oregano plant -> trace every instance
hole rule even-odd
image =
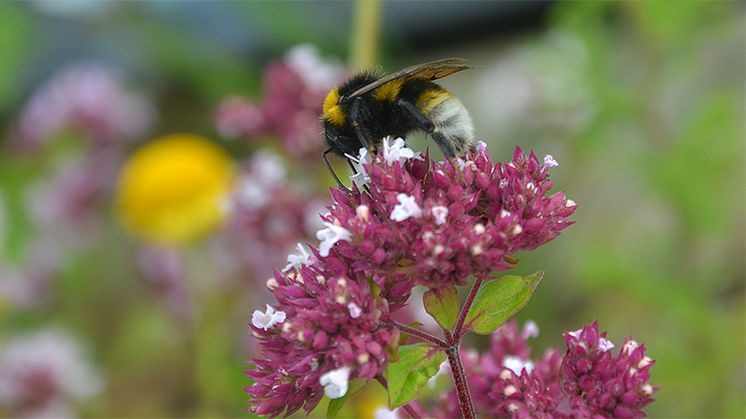
[[[390,414],[414,417],[641,417],[655,390],[648,382],[652,360],[645,355],[645,348],[629,338],[614,356],[614,346],[594,323],[565,335],[566,353],[550,350],[534,363],[525,340],[539,332],[535,324],[528,323],[521,332],[509,319],[526,305],[544,276],[542,271],[526,276],[496,274],[516,266],[515,252],[532,250],[553,239],[569,226],[577,205],[562,192],[551,193],[550,169],[559,165],[550,154],[541,160],[517,146],[511,161],[494,163],[484,142],[474,152],[453,161],[436,161],[407,149],[402,139],[385,138],[381,152],[372,158],[362,149],[355,166],[359,169],[352,194],[342,188],[332,190],[333,205],[323,217],[325,227],[316,234],[321,243],[288,258],[289,265],[266,283],[277,302],[253,313],[251,329],[262,345],[262,354],[247,373],[255,382],[247,388],[253,413],[272,416],[289,415],[301,409],[311,412],[325,396],[329,401],[327,416],[334,417],[351,394],[374,381],[387,388]],[[452,390],[426,407],[417,402],[417,395],[446,359],[453,383]],[[442,329],[438,336],[415,324],[402,324],[391,316],[409,304],[421,304]],[[490,351],[480,355],[461,348],[465,334],[491,335]],[[410,294],[416,284],[428,288],[421,301],[411,301]],[[457,288],[470,286],[462,304]]]

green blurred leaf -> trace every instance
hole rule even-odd
[[[425,309],[438,323],[441,327],[447,330],[451,330],[455,327],[459,311],[458,298],[458,294],[455,286],[447,286],[428,290],[423,296],[423,302]]]
[[[511,317],[525,306],[543,277],[543,272],[541,271],[525,277],[519,276],[506,276],[492,281],[482,286],[477,295],[465,321],[464,329],[473,331],[479,334],[490,334]]]
[[[388,383],[389,407],[392,409],[403,405],[415,398],[427,381],[438,372],[440,365],[446,358],[445,353],[438,349],[423,343],[401,346],[398,351],[398,360],[389,363],[387,371]]]

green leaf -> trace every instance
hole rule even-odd
[[[516,313],[522,309],[531,297],[543,276],[541,271],[528,276],[507,276],[494,280],[483,285],[477,294],[464,323],[464,330],[470,330],[479,334],[490,334]]]
[[[424,343],[418,343],[399,347],[397,361],[389,363],[387,371],[388,381],[389,409],[393,409],[403,405],[415,398],[421,389],[438,371],[441,363],[445,360],[446,356],[441,350]]]
[[[327,418],[331,419],[335,418],[347,400],[353,395],[361,390],[365,385],[368,381],[357,379],[350,382],[348,391],[343,397],[336,399],[330,399],[327,410]]]
[[[431,289],[423,295],[423,302],[425,309],[437,322],[443,329],[451,330],[455,327],[457,320],[459,311],[458,294],[455,286],[448,286]]]

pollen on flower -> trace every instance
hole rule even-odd
[[[506,386],[503,392],[506,397],[508,397],[517,392],[518,391],[516,387],[512,385],[507,385],[509,386]]]
[[[569,208],[574,207],[577,205],[574,200],[568,199],[565,204],[565,207]]]
[[[514,236],[519,234],[522,233],[523,229],[520,225],[516,224],[514,228],[513,227],[512,233]]]
[[[279,285],[276,279],[274,278],[269,278],[266,282],[266,287],[271,291],[272,291],[276,290]]]
[[[391,213],[390,218],[395,221],[400,222],[412,217],[416,218],[421,217],[422,211],[416,202],[415,198],[403,193],[398,193],[397,198],[399,204],[395,206]]]
[[[368,362],[370,358],[370,356],[368,353],[364,352],[364,353],[359,354],[356,359],[358,363],[358,364],[362,365]]]
[[[360,205],[356,207],[356,213],[357,217],[364,221],[367,221],[369,217],[370,212],[370,208],[366,205]]]

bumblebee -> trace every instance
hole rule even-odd
[[[342,157],[355,156],[363,146],[373,153],[377,151],[384,136],[404,137],[413,131],[421,131],[429,135],[442,150],[446,158],[452,159],[464,154],[474,147],[474,135],[472,121],[466,109],[459,99],[433,81],[470,68],[464,59],[448,58],[412,66],[386,76],[382,76],[373,72],[358,73],[328,93],[323,104],[322,121],[327,147],[323,154],[324,161],[338,185],[343,186],[332,169],[326,155],[332,153]]]

